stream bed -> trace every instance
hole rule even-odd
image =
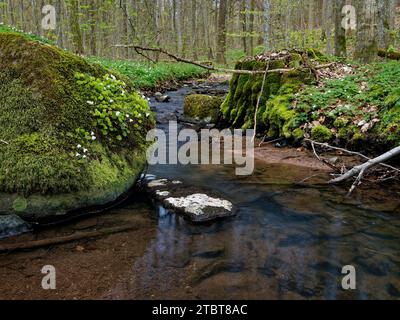
[[[292,184],[314,174],[312,169],[257,161],[254,175],[247,177],[236,176],[234,167],[221,165],[196,166],[158,165],[150,167],[148,172],[161,178],[178,179],[188,184],[209,188],[218,192],[238,208],[238,216],[204,225],[195,225],[174,214],[170,214],[164,209],[153,205],[140,194],[134,194],[126,203],[102,215],[83,219],[33,234],[24,235],[8,241],[22,241],[70,234],[79,231],[137,222],[139,229],[96,239],[88,239],[55,247],[0,255],[0,299],[33,299],[42,298],[65,299],[400,299],[400,194],[396,191],[390,196],[375,186],[363,191],[363,197],[357,193],[351,198],[346,198],[346,190],[329,186]],[[189,86],[170,93],[171,103],[157,103],[152,100],[152,106],[159,116],[158,128],[166,129],[166,121],[173,119],[175,112],[182,112],[184,96],[195,89]],[[52,264],[57,270],[57,290],[46,291],[41,288],[41,267]],[[342,268],[348,264],[357,269],[357,290],[342,290]]]

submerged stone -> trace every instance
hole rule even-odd
[[[0,239],[2,239],[8,237],[14,236],[31,231],[31,226],[16,215],[0,215]]]

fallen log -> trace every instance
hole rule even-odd
[[[138,229],[140,225],[136,224],[134,225],[129,225],[93,231],[76,233],[68,236],[59,237],[33,241],[21,243],[9,244],[0,245],[0,253],[23,250],[31,249],[35,249],[49,246],[62,244],[79,240],[90,238],[94,238],[102,236],[114,234]]]
[[[391,52],[381,49],[379,50],[378,51],[378,56],[380,57],[389,59],[394,60],[400,60],[400,52],[391,51],[393,52]]]

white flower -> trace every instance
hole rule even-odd
[[[116,114],[117,117],[119,117],[121,113],[122,112],[117,111]]]
[[[80,153],[76,153],[76,157],[80,157],[82,155]]]
[[[112,87],[109,85],[107,85],[108,90],[110,88]]]
[[[78,150],[79,149],[82,147],[79,143],[77,146]]]
[[[92,101],[87,101],[87,104],[92,105],[94,105],[94,102]]]
[[[116,77],[115,76],[111,74],[111,76],[110,76],[112,80],[116,80]]]
[[[81,158],[86,159],[88,157],[85,155]]]
[[[109,102],[112,103],[115,101],[111,99],[110,98]]]
[[[85,153],[87,153],[88,149],[84,148],[83,151]]]
[[[92,140],[95,141],[96,139],[96,137],[94,136],[92,136]]]
[[[128,114],[126,114],[126,118],[130,118],[130,115]]]
[[[91,135],[92,136],[96,135],[95,134],[92,130]]]
[[[146,117],[149,117],[150,115],[150,113],[146,113]]]
[[[130,119],[129,122],[132,123],[133,121],[133,119]]]

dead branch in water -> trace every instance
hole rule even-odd
[[[166,55],[176,61],[194,65],[207,70],[212,71],[230,73],[236,74],[255,75],[263,75],[267,72],[263,71],[239,70],[220,68],[218,68],[211,66],[204,65],[200,63],[180,57],[165,50],[161,48],[155,48],[145,47],[133,45],[116,45],[113,47],[120,48],[132,48],[139,54],[143,56],[153,62],[153,60],[143,54],[143,51],[147,51],[165,54]],[[291,72],[297,70],[303,70],[301,69],[307,70],[307,68],[287,68],[285,69],[276,69],[268,70],[267,73],[286,73]],[[313,69],[317,70],[328,68],[336,64],[334,63],[330,63],[325,65],[313,66]]]
[[[390,169],[399,173],[400,169],[394,167],[383,163],[395,157],[400,155],[400,146],[395,148],[376,158],[372,159],[360,153],[347,150],[347,149],[330,146],[329,144],[325,143],[319,143],[315,141],[308,139],[304,140],[311,143],[314,153],[319,160],[325,162],[316,152],[315,145],[319,145],[323,147],[329,148],[334,150],[338,150],[349,154],[356,155],[368,160],[366,163],[359,165],[354,167],[350,170],[336,178],[328,182],[331,184],[338,184],[348,180],[356,176],[357,177],[349,191],[348,195],[351,195],[354,190],[360,185],[363,178],[366,172],[372,168],[376,166],[382,166],[388,169]],[[393,177],[386,177],[385,180],[388,180]]]
[[[33,241],[22,243],[10,244],[0,245],[0,253],[5,252],[13,251],[30,249],[34,249],[53,245],[57,245],[79,240],[90,238],[94,238],[107,235],[138,229],[140,225],[136,224],[134,225],[129,225],[111,228],[100,230],[85,232],[80,232],[72,235],[54,238]]]

